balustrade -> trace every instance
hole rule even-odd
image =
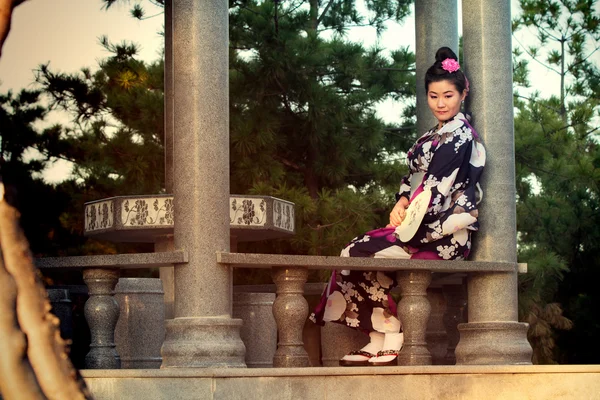
[[[309,360],[308,355],[303,345],[302,334],[304,324],[308,315],[308,304],[303,295],[308,273],[307,268],[281,268],[275,267],[272,271],[273,280],[277,288],[277,296],[273,306],[273,312],[278,328],[278,347],[273,360],[273,367],[309,367]]]
[[[85,305],[85,316],[90,328],[91,337],[90,350],[85,359],[85,367],[92,369],[120,369],[120,361],[114,341],[114,333],[119,315],[119,307],[114,297],[114,289],[119,279],[119,270],[95,268],[83,270],[83,277],[89,291],[89,298]]]

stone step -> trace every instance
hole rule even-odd
[[[565,400],[596,399],[600,390],[600,365],[580,365],[505,366],[445,366],[297,368],[275,369],[268,368],[244,369],[225,368],[209,369],[172,368],[156,370],[82,370],[82,374],[95,399],[100,400],[157,399],[233,399],[256,400],[349,399],[459,399],[463,400],[528,399],[558,399]]]

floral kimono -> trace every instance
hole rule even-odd
[[[482,196],[479,182],[485,161],[485,151],[477,134],[463,114],[459,113],[440,128],[432,129],[419,138],[407,154],[409,174],[402,179],[400,189],[396,196],[398,200],[403,196],[410,200],[426,189],[431,190],[432,194],[429,206],[415,235],[407,242],[400,241],[395,234],[395,228],[382,228],[368,232],[352,240],[341,252],[341,256],[350,257],[398,258],[460,260],[467,257],[471,248],[471,233],[478,230],[478,204]],[[396,284],[395,275],[382,272],[334,271],[320,302],[309,319],[321,325],[328,321],[338,322],[364,331],[401,332],[401,325],[396,316],[396,306],[389,293]]]

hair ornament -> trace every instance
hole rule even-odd
[[[459,62],[455,60],[450,58],[446,58],[446,59],[442,61],[441,65],[444,70],[451,73],[458,71],[460,68]]]

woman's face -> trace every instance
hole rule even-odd
[[[466,90],[459,94],[459,92],[454,84],[447,80],[444,80],[436,82],[431,82],[429,85],[427,94],[429,107],[441,126],[442,123],[454,117],[460,110],[460,106],[466,95]]]

